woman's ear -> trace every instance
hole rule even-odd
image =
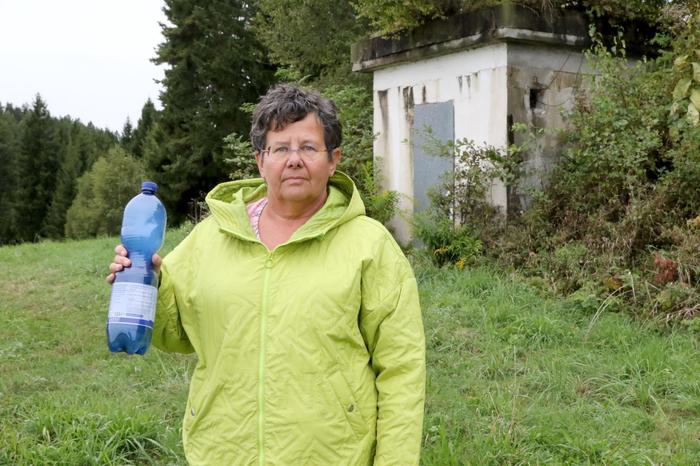
[[[259,173],[261,178],[265,179],[264,170],[264,163],[263,165],[264,157],[260,151],[256,151],[255,154],[256,163],[258,168]]]
[[[330,167],[329,176],[333,176],[340,161],[342,156],[342,152],[340,148],[337,148],[332,150],[331,156]]]

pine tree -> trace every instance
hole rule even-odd
[[[353,2],[348,0],[306,0],[302,2],[295,0],[260,0],[254,24],[254,31],[268,49],[272,58],[277,62],[292,69],[307,80],[316,78],[323,74],[332,73],[340,68],[345,76],[351,75],[350,68],[351,61],[350,50],[352,44],[368,33],[368,23],[358,18],[353,8]]]
[[[243,103],[254,102],[265,92],[273,78],[272,70],[267,61],[264,50],[250,29],[250,21],[255,12],[252,3],[240,0],[166,0],[165,12],[170,24],[163,25],[164,43],[159,46],[155,63],[167,65],[163,82],[165,89],[161,96],[163,107],[160,120],[161,129],[166,136],[164,144],[157,149],[163,153],[157,156],[151,154],[150,161],[159,160],[159,165],[149,165],[149,170],[161,186],[160,193],[174,221],[183,220],[191,200],[199,198],[215,184],[226,178],[226,169],[221,161],[223,138],[233,132],[245,135],[249,130],[249,117],[239,108]]]
[[[80,153],[80,158],[82,162],[81,173],[90,168],[98,158],[104,154],[113,146],[118,143],[118,136],[107,130],[96,128],[91,122],[86,126],[81,126],[81,133],[79,149]]]
[[[7,112],[0,107],[0,245],[14,242],[15,214],[14,205],[16,194],[18,175],[18,169],[17,165],[19,156],[19,148],[17,139],[18,129],[18,124],[12,112]]]
[[[128,116],[122,130],[121,135],[119,139],[121,145],[128,153],[133,153],[133,145],[134,143],[133,126]]]
[[[149,131],[158,118],[158,113],[152,101],[148,98],[142,109],[141,114],[136,127],[133,133],[132,142],[130,151],[136,158],[143,158],[143,146],[147,135]]]
[[[40,231],[42,237],[55,238],[63,237],[65,214],[71,203],[74,195],[74,186],[76,178],[80,175],[78,156],[72,143],[72,132],[73,122],[67,117],[56,122],[56,141],[58,149],[58,168],[54,175],[55,181],[50,203]]]
[[[44,236],[55,238],[64,237],[66,214],[76,195],[78,179],[100,155],[106,153],[108,148],[114,145],[111,133],[92,127],[86,127],[81,122],[64,119],[59,122],[59,136],[61,147],[60,151],[61,157],[60,168],[56,174],[56,185],[42,231]]]
[[[17,238],[22,241],[35,240],[40,237],[41,231],[55,187],[56,174],[59,168],[60,153],[56,134],[55,123],[51,118],[46,105],[38,93],[31,109],[25,116],[21,123],[19,172],[20,180],[16,206],[17,218]]]

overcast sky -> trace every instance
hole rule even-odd
[[[0,103],[19,106],[31,103],[37,93],[41,94],[53,116],[69,115],[85,123],[91,122],[98,127],[121,131],[128,115],[135,126],[143,105],[149,97],[160,109],[159,94],[161,86],[154,81],[163,77],[163,67],[157,67],[149,61],[155,54],[155,49],[163,40],[158,22],[166,22],[162,12],[163,0],[0,0]]]

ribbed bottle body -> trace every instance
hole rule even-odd
[[[160,248],[163,242],[167,219],[164,206],[154,194],[157,188],[153,182],[144,182],[141,193],[131,199],[125,208],[121,230],[121,241],[127,252],[132,265],[117,273],[111,292],[107,326],[107,339],[110,352],[125,352],[129,354],[145,354],[150,344],[154,322],[157,298],[158,278],[153,268],[151,258]]]

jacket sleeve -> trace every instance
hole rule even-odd
[[[410,265],[393,239],[389,237],[365,269],[363,277],[360,327],[371,354],[371,364],[376,376],[375,381],[378,397],[377,430],[377,441],[374,465],[418,465],[420,456],[425,390],[425,340],[417,287]]]
[[[192,353],[194,349],[182,324],[182,316],[187,310],[187,306],[183,291],[190,282],[189,277],[189,263],[191,252],[192,234],[186,238],[175,249],[164,258],[162,263],[155,320],[152,341],[154,346],[166,352]]]

